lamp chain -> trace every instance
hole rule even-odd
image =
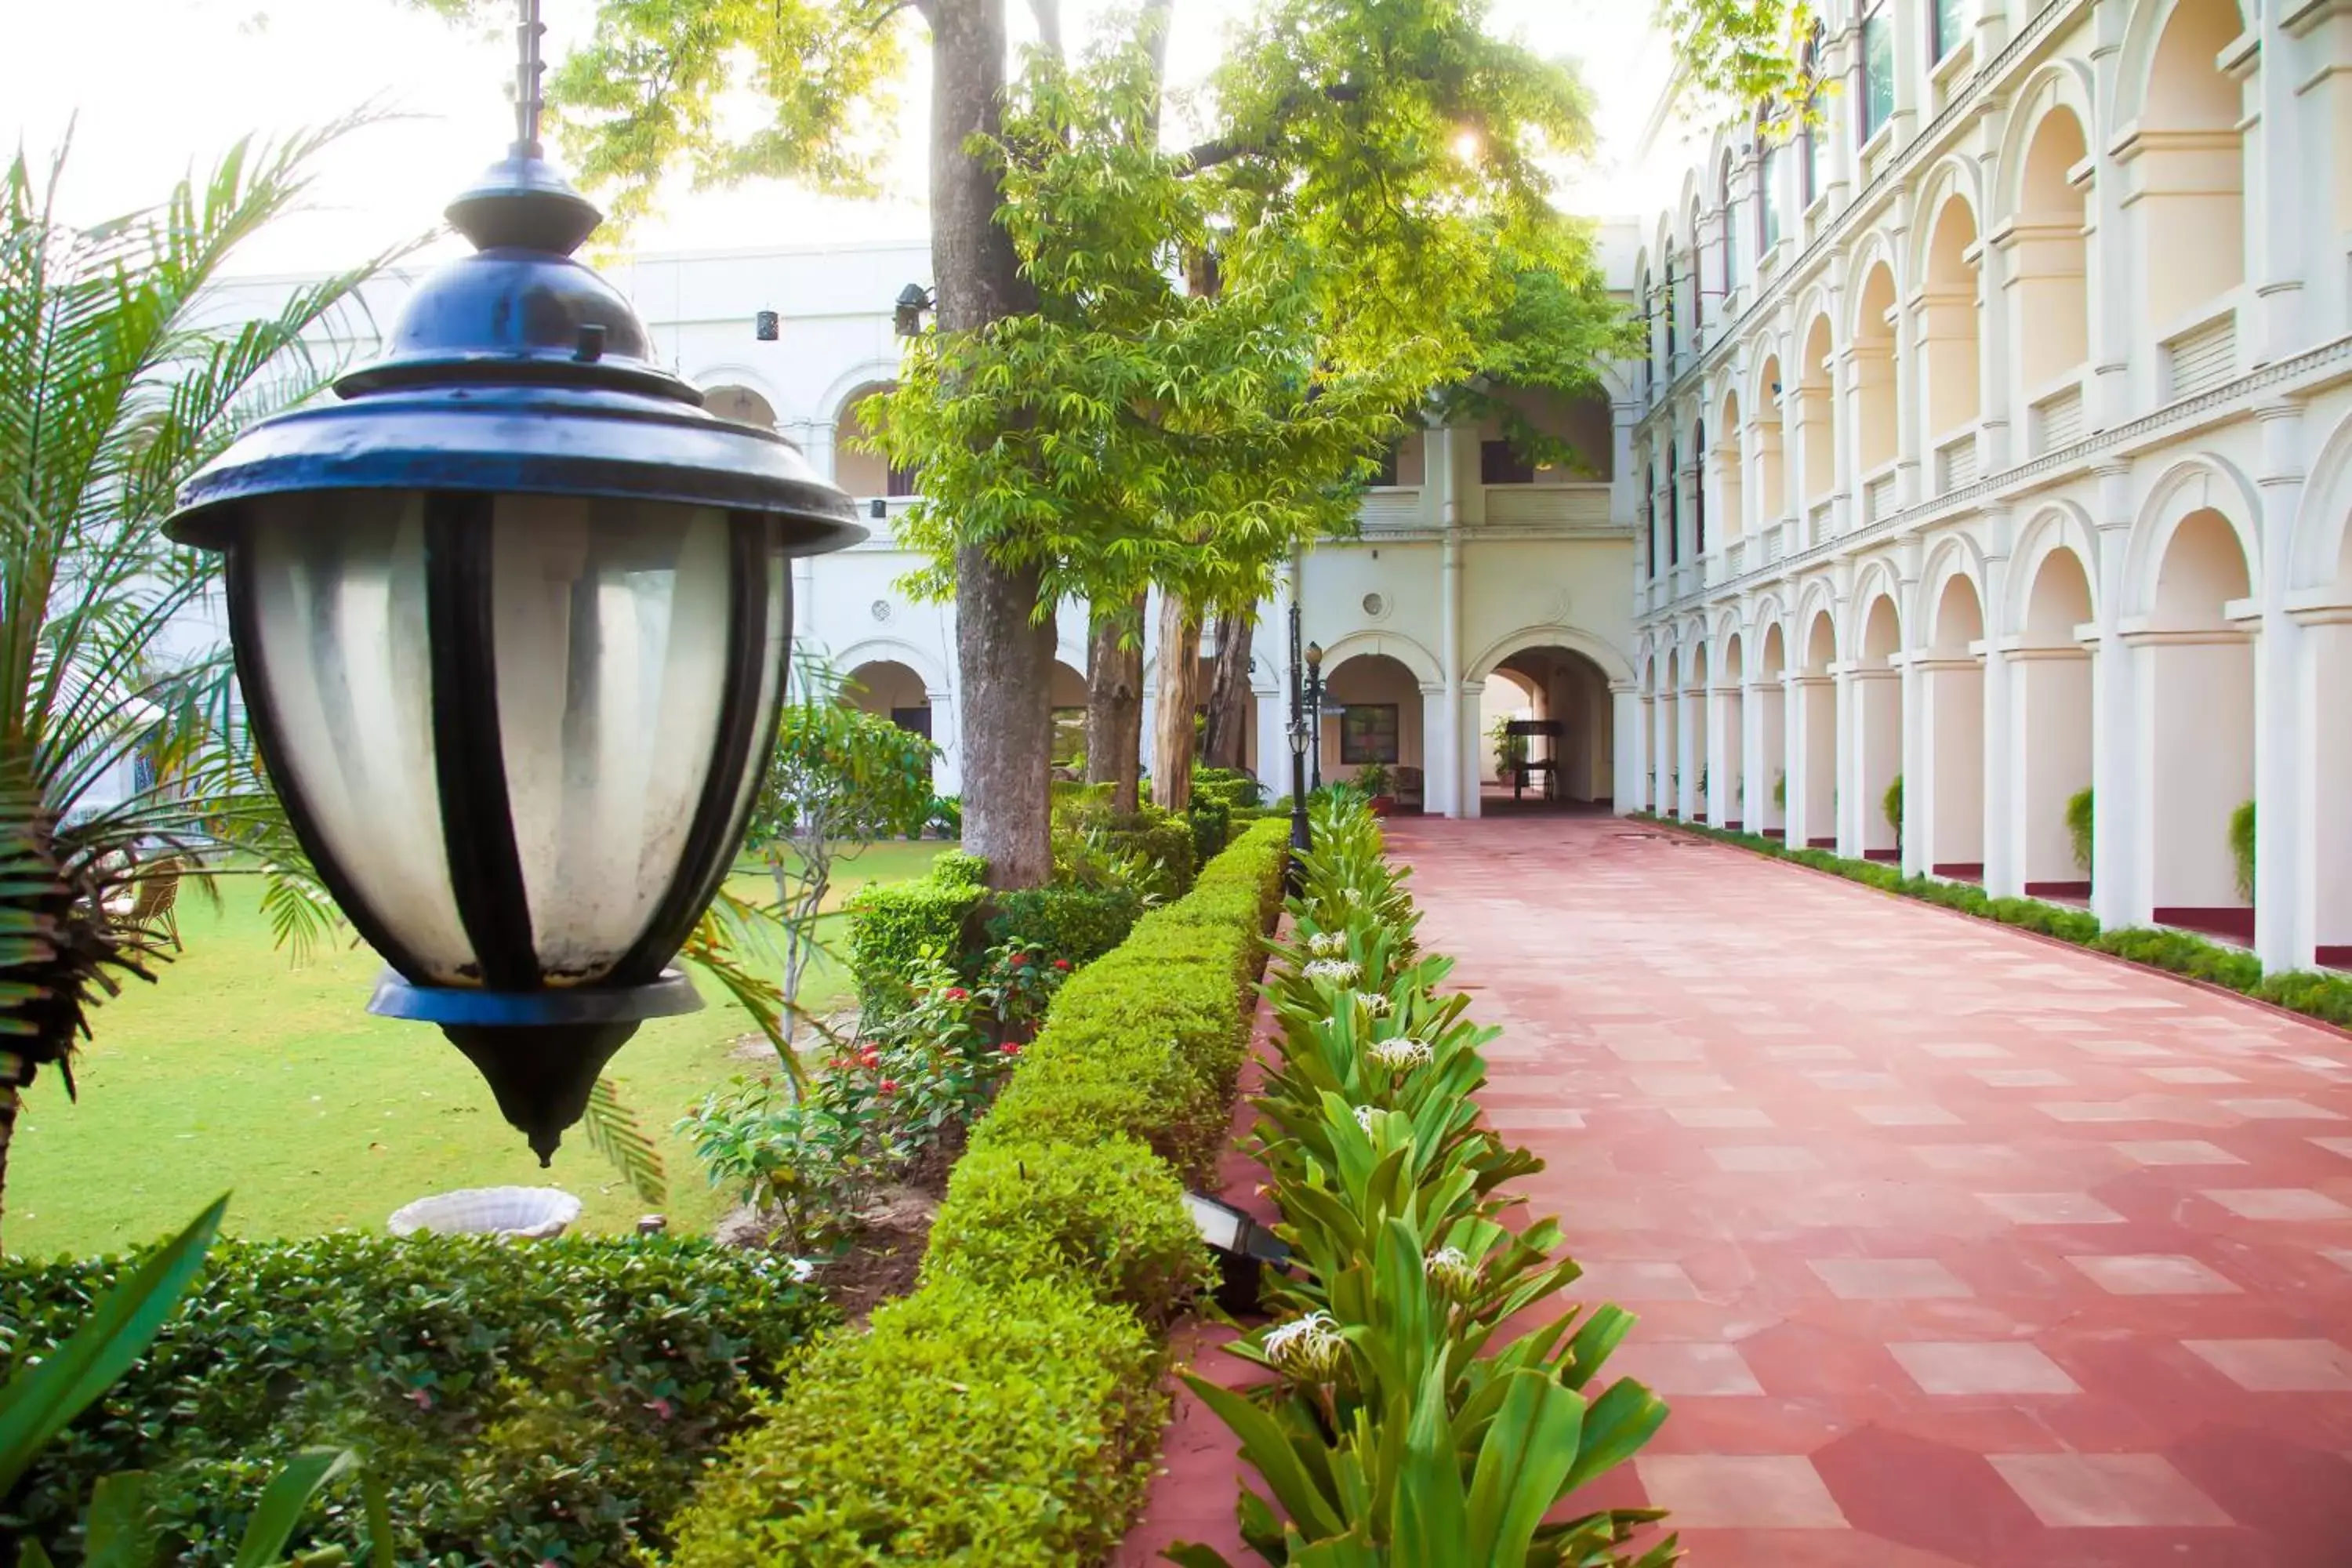
[[[517,30],[519,58],[516,69],[515,90],[518,153],[534,159],[544,154],[541,140],[541,119],[544,100],[540,82],[544,69],[540,43],[546,30],[540,17],[540,0],[519,0],[520,21]]]

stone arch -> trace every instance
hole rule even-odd
[[[2049,61],[2037,68],[2018,90],[2015,108],[2008,118],[1991,175],[1990,229],[2026,211],[2023,194],[2029,150],[2042,133],[2043,123],[2054,111],[2069,117],[2086,147],[2096,144],[2095,82],[2088,61],[2072,58]]]
[[[1918,301],[1915,320],[1919,362],[1916,376],[1925,402],[1928,439],[1940,448],[1974,426],[1982,410],[1979,307],[1981,229],[1975,203],[1965,191],[1954,187],[1922,210],[1931,214],[1918,258]]]
[[[2126,23],[2118,90],[2118,123],[2133,132],[2123,153],[2137,200],[2137,248],[2142,256],[2142,317],[2158,334],[2181,324],[2181,317],[2244,283],[2246,246],[2242,87],[2219,58],[2245,30],[2238,0],[2140,0]]]
[[[778,416],[772,404],[756,389],[737,383],[728,382],[704,387],[703,407],[719,417],[756,428],[772,431],[778,428]]]
[[[1809,508],[1832,496],[1837,489],[1835,426],[1839,417],[1834,379],[1828,361],[1837,349],[1832,316],[1824,310],[1811,317],[1801,340],[1796,377],[1788,395],[1795,399],[1795,426],[1800,438],[1802,464],[1801,479],[1801,500]]]
[[[813,405],[817,419],[827,422],[835,421],[841,410],[849,405],[855,397],[898,381],[902,366],[897,354],[887,356],[872,356],[854,363],[834,377]]]
[[[1580,654],[1591,661],[1612,682],[1631,679],[1633,669],[1623,652],[1603,638],[1581,628],[1558,623],[1543,623],[1519,628],[1490,643],[1469,665],[1467,679],[1481,682],[1505,660],[1517,652],[1542,647],[1559,647]]]
[[[1972,161],[1956,153],[1942,156],[1928,171],[1914,210],[1931,216],[1927,228],[1915,227],[1912,236],[1914,248],[1906,277],[1909,288],[1915,290],[1928,285],[1934,221],[1955,200],[1966,208],[1972,226],[1980,235],[1988,226],[1981,181]]]
[[[2139,740],[2146,748],[2138,775],[2150,841],[2151,900],[2156,921],[2252,938],[2251,889],[2241,886],[2228,840],[2234,812],[2253,795],[2255,674],[2252,637],[2229,617],[2231,604],[2251,595],[2255,574],[2243,533],[2206,484],[2171,485],[2149,537],[2154,567],[2144,618],[2132,635],[2149,689],[2163,692]]]
[[[1365,655],[1384,655],[1404,665],[1423,687],[1444,687],[1443,668],[1433,655],[1415,639],[1393,631],[1357,630],[1326,645],[1324,661],[1327,669],[1335,669],[1349,658]]]
[[[1826,582],[1816,579],[1801,592],[1791,632],[1801,662],[1796,667],[1805,674],[1826,676],[1842,657],[1843,630],[1840,625],[1832,595]]]
[[[2226,459],[2213,453],[2200,453],[2176,460],[2156,481],[2133,524],[2125,566],[2126,612],[2138,617],[2158,614],[2159,583],[2174,533],[2189,517],[2209,510],[2219,515],[2234,533],[2247,577],[2246,595],[2259,594],[2262,552],[2255,520],[2262,514],[2258,492],[2244,474]]]
[[[1907,642],[1893,572],[1875,563],[1880,571],[1865,570],[1854,589],[1853,657],[1850,661],[1852,692],[1849,706],[1852,731],[1847,762],[1856,795],[1840,803],[1867,858],[1893,860],[1899,854],[1905,825],[1886,811],[1893,785],[1904,771],[1905,682],[1900,667]],[[1901,808],[1907,818],[1912,805],[1907,790]]]
[[[2072,558],[2074,568],[2084,577],[2088,620],[2095,618],[2098,575],[2098,534],[2082,508],[2070,502],[2054,502],[2035,512],[2020,532],[2011,552],[2006,600],[2000,607],[2000,626],[2013,634],[2030,625],[2030,606],[2040,570],[2053,553],[2063,552]]]
[[[892,497],[912,494],[910,477],[892,466],[881,452],[864,449],[859,444],[869,432],[861,409],[866,400],[890,389],[892,382],[866,382],[852,385],[837,403],[827,405],[834,432],[834,483],[856,498]]]
[[[1895,373],[1895,327],[1889,319],[1897,306],[1895,260],[1883,247],[1880,254],[1859,268],[1860,285],[1854,289],[1848,324],[1853,360],[1854,456],[1857,472],[1865,477],[1894,461],[1898,452],[1902,392]],[[1856,521],[1871,521],[1865,514]]]
[[[2326,590],[2352,581],[2352,414],[2341,418],[2322,445],[2303,489],[2291,551],[2290,588],[2301,590]]]
[[[1884,321],[1865,314],[1871,302],[1865,299],[1873,272],[1883,267],[1887,272],[1889,303],[1902,294],[1902,280],[1909,275],[1906,260],[1893,236],[1885,227],[1874,227],[1851,248],[1845,293],[1846,311],[1843,326],[1847,342],[1853,341],[1865,325],[1881,331],[1889,330]]]
[[[1922,578],[1926,590],[1920,602],[1930,606],[1920,644],[1939,653],[1966,653],[1968,641],[1982,640],[1989,633],[1990,610],[1986,603],[1980,555],[1973,541],[1962,532],[1948,533],[1930,548]],[[1966,581],[1975,611],[1974,631],[1968,637],[1956,642],[1942,616],[1952,582]]]
[[[941,658],[903,638],[889,637],[866,637],[828,657],[834,667],[845,676],[866,664],[894,663],[906,666],[919,676],[927,692],[944,694],[952,689],[947,667]]]
[[[1876,601],[1885,599],[1894,618],[1891,623],[1893,640],[1886,654],[1898,653],[1907,647],[1906,635],[1909,629],[1903,620],[1899,578],[1893,562],[1883,554],[1864,560],[1856,571],[1850,603],[1858,609],[1850,618],[1845,647],[1848,660],[1864,658],[1865,629]]]

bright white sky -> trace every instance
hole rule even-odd
[[[393,0],[13,0],[0,7],[0,58],[12,62],[0,127],[42,160],[73,123],[73,148],[61,206],[84,220],[152,204],[193,163],[203,167],[243,133],[284,134],[376,101],[404,116],[350,138],[323,163],[312,210],[265,235],[243,254],[240,272],[323,270],[435,226],[443,204],[501,152],[512,132],[505,86],[511,70],[511,26],[467,32]],[[646,251],[915,237],[924,232],[922,153],[926,89],[920,51],[903,89],[890,193],[873,203],[833,200],[771,183],[720,193],[674,192],[635,237]],[[1600,216],[1640,211],[1624,166],[1664,79],[1664,62],[1648,27],[1648,0],[1492,0],[1496,27],[1518,32],[1545,52],[1580,57],[1600,96],[1603,156],[1574,176],[1566,199],[1574,209]],[[1222,29],[1250,0],[1178,0],[1171,80],[1195,81],[1213,64]],[[551,58],[587,33],[590,0],[544,0]],[[1104,0],[1067,0],[1073,41]]]

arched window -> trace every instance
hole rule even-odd
[[[1675,254],[1670,244],[1664,261],[1664,358],[1667,374],[1671,374],[1678,349],[1676,319],[1679,299]]]
[[[1884,0],[1878,0],[1862,17],[1860,27],[1860,87],[1861,112],[1858,118],[1858,138],[1865,143],[1891,119],[1895,96],[1894,37],[1891,11]]]
[[[1654,580],[1659,574],[1656,502],[1656,466],[1654,460],[1646,467],[1644,489],[1643,495],[1645,536],[1647,544],[1647,575]]]
[[[1939,61],[1953,51],[1965,38],[1968,23],[1969,0],[1934,0],[1932,10],[1932,29],[1931,48],[1933,60]]]
[[[1704,421],[1696,422],[1694,437],[1695,457],[1694,555],[1703,556],[1706,551],[1706,431]]]
[[[1809,84],[1801,132],[1802,149],[1802,204],[1808,210],[1822,194],[1824,185],[1822,165],[1825,140],[1820,133],[1821,94],[1817,85],[1820,78],[1821,53],[1825,33],[1824,24],[1817,20],[1805,46],[1801,59],[1801,73]]]
[[[1644,348],[1643,363],[1646,369],[1654,369],[1657,354],[1652,280],[1648,267],[1645,261],[1640,268],[1636,300]]]
[[[1677,447],[1670,441],[1667,450],[1666,468],[1668,482],[1667,490],[1669,564],[1678,564],[1680,557],[1679,504],[1679,483],[1680,474]]]
[[[1756,168],[1756,216],[1759,258],[1769,254],[1780,242],[1781,232],[1780,210],[1778,205],[1778,162],[1780,150],[1772,136],[1771,120],[1768,110],[1759,109],[1754,126],[1759,154]]]
[[[1724,291],[1727,297],[1738,286],[1738,226],[1735,220],[1732,153],[1727,150],[1718,166],[1717,200],[1722,226],[1722,276]]]
[[[1691,319],[1694,353],[1703,345],[1704,301],[1706,288],[1705,247],[1702,239],[1703,212],[1696,195],[1691,205],[1689,217],[1691,238]]]

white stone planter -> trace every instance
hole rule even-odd
[[[488,1235],[510,1238],[549,1238],[561,1235],[579,1215],[583,1205],[578,1197],[552,1187],[505,1186],[456,1191],[415,1200],[392,1214],[386,1225],[393,1235],[434,1234]]]

